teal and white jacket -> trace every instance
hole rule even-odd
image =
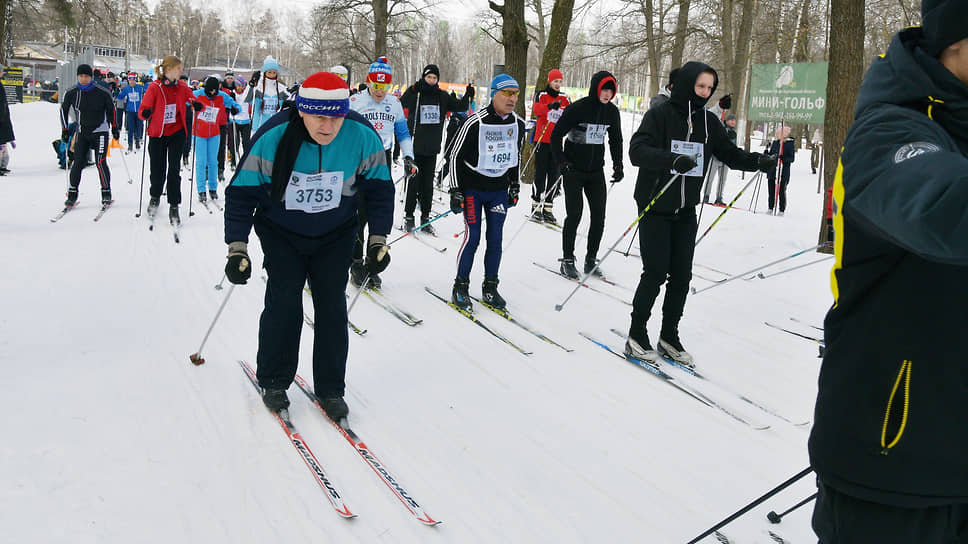
[[[392,226],[394,190],[381,139],[369,123],[356,112],[349,112],[334,140],[329,145],[320,145],[308,139],[301,142],[291,176],[281,197],[277,200],[271,197],[273,163],[291,115],[297,115],[295,110],[287,109],[268,119],[254,136],[249,149],[225,191],[225,242],[247,241],[254,221],[267,222],[287,232],[306,237],[321,237],[344,225],[356,216],[361,194],[365,198],[369,228],[372,234],[388,235]]]

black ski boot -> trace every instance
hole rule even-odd
[[[560,269],[561,274],[571,279],[578,280],[580,279],[580,275],[575,267],[575,262],[574,258],[564,258],[560,260],[561,264]]]
[[[484,279],[482,286],[482,302],[483,302],[497,309],[506,309],[506,300],[498,293],[497,288],[499,281],[497,277],[489,277]]]
[[[553,213],[553,203],[549,202],[544,202],[544,208],[541,214],[543,221],[557,225],[558,223],[556,218]]]
[[[584,270],[585,274],[591,273],[594,277],[604,278],[604,275],[599,267],[597,267],[598,261],[595,259],[586,259],[584,265]]]
[[[102,189],[101,191],[102,201],[101,199],[102,205],[109,205],[113,201],[112,197],[112,193],[110,189]]]
[[[371,274],[369,281],[369,288],[378,290],[382,288],[382,281],[378,274]]]
[[[220,171],[217,175],[218,182],[223,182],[225,181],[224,172]]]
[[[169,216],[170,221],[171,225],[175,226],[179,226],[181,223],[178,209],[178,205],[170,205]]]
[[[341,419],[346,418],[349,412],[348,407],[343,398],[343,397],[334,395],[324,398],[319,398],[319,403],[329,418],[335,422],[339,423]]]
[[[153,218],[155,215],[159,206],[160,200],[158,197],[150,197],[146,212],[149,217]]]
[[[409,232],[414,230],[415,226],[415,221],[413,216],[406,216],[404,219],[404,230]]]
[[[200,203],[204,203],[203,204],[207,202],[207,193],[204,191],[200,191],[198,194],[198,198]]]
[[[363,284],[367,275],[367,270],[362,260],[354,260],[351,265],[350,270],[351,283],[358,288]]]
[[[289,407],[290,403],[285,389],[281,389],[263,388],[262,398],[264,403],[269,410],[277,413]]]
[[[634,327],[633,325],[630,329],[624,352],[628,356],[644,361],[652,363],[656,362],[660,356],[653,348],[648,338],[648,334],[645,327]]]
[[[430,217],[425,216],[421,218],[421,224],[425,224],[420,230],[422,232],[433,236],[437,235],[436,231],[432,225],[433,224],[426,224],[430,221]]]
[[[76,204],[78,197],[78,189],[72,187],[68,189],[66,196],[65,207],[72,207]]]
[[[660,352],[677,363],[682,365],[691,369],[695,368],[693,357],[686,351],[682,345],[678,335],[678,330],[667,330],[662,332],[658,344],[658,348]]]
[[[463,310],[472,311],[472,303],[469,294],[469,279],[455,278],[454,285],[452,291],[452,303]]]
[[[534,201],[532,200],[531,212],[530,219],[534,221],[539,222],[543,221],[544,216],[542,206],[540,202]]]
[[[209,193],[210,199],[213,201],[218,200],[218,195],[216,190],[210,190]]]

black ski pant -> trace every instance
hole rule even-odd
[[[300,339],[303,328],[303,290],[308,280],[314,306],[313,359],[314,392],[321,397],[342,396],[345,390],[345,374],[348,351],[347,313],[345,292],[357,222],[355,218],[322,237],[308,238],[284,231],[256,217],[255,227],[264,255],[264,266],[268,276],[263,310],[260,321],[257,361],[257,379],[263,388],[288,389],[297,371]]]
[[[220,139],[218,153],[218,174],[224,174],[226,151],[227,145],[229,149],[234,149],[234,136],[230,125],[228,124],[220,126]],[[231,164],[234,170],[236,167],[236,158],[234,153],[232,153]]]
[[[185,115],[187,134],[192,134],[194,114],[193,108],[187,106]],[[183,147],[183,157],[186,161],[189,160],[193,138],[190,137],[185,139]]]
[[[571,171],[564,175],[562,183],[564,187],[566,210],[566,217],[564,221],[562,242],[564,258],[575,258],[574,253],[577,230],[583,214],[584,195],[588,199],[590,216],[590,223],[587,241],[586,261],[592,261],[596,259],[604,229],[605,221],[606,197],[605,179],[604,172],[600,170],[593,172],[585,172]]]
[[[417,202],[419,200],[422,218],[429,218],[431,214],[433,191],[434,170],[436,165],[436,155],[415,155],[414,160],[419,171],[407,183],[405,206],[405,216],[412,217],[415,211]]]
[[[823,483],[818,481],[818,494],[812,520],[812,528],[819,538],[819,544],[851,544],[865,542],[884,544],[968,544],[968,503],[943,505],[920,508],[905,508],[865,501],[842,493]]]
[[[694,207],[681,209],[674,215],[660,215],[646,214],[639,223],[640,245],[642,249],[643,270],[633,300],[631,329],[645,330],[661,286],[666,283],[665,297],[662,309],[662,332],[677,332],[688,292],[698,225]]]
[[[532,198],[533,202],[537,203],[541,202],[543,195],[545,203],[552,203],[555,197],[560,194],[561,184],[555,185],[559,176],[559,170],[553,156],[550,144],[546,143],[538,143],[534,151],[534,160],[535,164],[534,173],[534,182],[532,188]],[[553,185],[554,191],[550,191]]]
[[[780,170],[781,182],[779,196],[779,209],[782,213],[785,211],[787,199],[786,192],[790,179],[790,164],[781,163]],[[771,169],[767,172],[768,186],[768,206],[770,210],[774,210],[776,194],[776,169]]]
[[[169,205],[176,206],[181,203],[180,172],[180,158],[187,139],[184,130],[180,130],[169,136],[154,137],[149,139],[148,150],[150,158],[150,184],[149,195],[154,198],[160,198],[162,191],[166,192]]]
[[[110,171],[106,162],[106,152],[108,144],[108,132],[89,133],[84,131],[78,131],[75,136],[74,149],[74,155],[75,159],[72,164],[69,178],[71,188],[78,188],[88,152],[94,150],[95,162],[102,191],[110,191]]]
[[[236,123],[235,126],[238,137],[233,143],[233,154],[237,156],[236,165],[240,162],[243,155],[248,150],[251,133],[251,123]]]
[[[364,231],[367,226],[367,218],[365,198],[362,192],[358,193],[359,199],[357,214],[359,223],[353,251],[353,261],[362,261],[364,257],[366,248],[367,238]],[[389,149],[385,151],[388,166],[389,166],[392,152]]]

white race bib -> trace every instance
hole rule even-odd
[[[130,92],[128,95],[128,100],[131,102],[136,102],[140,101],[140,93],[136,92]]]
[[[324,172],[313,174],[307,174],[293,171],[286,189],[285,200],[286,210],[297,210],[312,214],[323,212],[336,208],[340,205],[343,185],[343,172]]]
[[[479,150],[478,170],[497,175],[503,174],[507,169],[518,165],[518,151],[517,147],[518,127],[516,122],[511,124],[495,125],[479,124]]]
[[[562,112],[560,108],[558,109],[549,109],[546,118],[548,122],[553,123],[557,123],[561,116]]]
[[[605,143],[605,136],[610,125],[592,124],[588,124],[586,130],[586,144],[600,145]]]
[[[206,106],[203,110],[198,113],[198,119],[210,123],[215,123],[217,119],[218,113],[218,108],[210,106]]]
[[[273,113],[277,111],[278,105],[278,95],[274,95],[270,96],[263,96],[263,113]]]
[[[440,124],[440,110],[439,105],[420,105],[420,124]]]
[[[176,118],[176,112],[177,104],[167,104],[164,111],[163,124],[167,124],[174,123]]]
[[[677,140],[671,140],[671,151],[677,154],[696,155],[697,166],[684,174],[684,176],[703,176],[704,150],[704,145],[700,142],[688,142]],[[677,174],[677,171],[673,169],[670,173]]]

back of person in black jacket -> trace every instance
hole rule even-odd
[[[774,213],[777,195],[779,196],[779,215],[783,215],[786,208],[786,190],[790,180],[790,167],[794,161],[796,152],[794,139],[790,137],[791,127],[782,125],[777,129],[776,138],[769,144],[768,153],[779,156],[778,168],[767,171],[768,185],[768,205],[770,213]],[[780,174],[780,187],[776,188],[776,180],[777,170]]]
[[[62,129],[62,141],[67,142],[69,138],[68,129],[72,112],[78,122],[77,133],[74,138],[74,160],[70,173],[70,184],[65,205],[69,207],[76,203],[78,196],[78,187],[89,150],[93,150],[101,187],[102,204],[111,203],[110,172],[105,159],[108,146],[108,130],[116,140],[120,135],[120,130],[116,122],[114,100],[109,89],[92,82],[93,72],[88,64],[80,64],[77,69],[77,84],[65,93],[60,112],[60,118]]]
[[[722,124],[705,106],[718,84],[718,75],[709,65],[688,61],[677,73],[670,100],[649,110],[631,140],[629,153],[632,164],[640,168],[634,194],[640,214],[652,203],[639,225],[644,270],[634,297],[626,353],[641,359],[655,360],[659,357],[648,340],[647,323],[661,285],[668,280],[662,314],[662,325],[658,347],[681,364],[692,365],[692,358],[680,342],[678,328],[688,291],[697,229],[695,206],[699,203],[701,188],[710,157],[714,156],[732,169],[748,171],[759,169],[766,170],[775,166],[776,158],[743,151],[730,141]],[[659,193],[671,178],[672,182],[664,192]]]
[[[856,542],[943,544],[968,542],[968,372],[968,290],[964,289],[968,272],[968,110],[968,4],[964,0],[924,1],[921,6],[923,26],[905,29],[894,36],[885,55],[874,59],[860,88],[853,123],[846,137],[833,187],[835,240],[832,285],[834,302],[824,322],[825,350],[820,372],[813,428],[808,442],[811,465],[818,477],[818,497],[811,522],[821,544]]]
[[[565,109],[551,133],[550,146],[561,173],[566,205],[566,218],[563,225],[561,272],[568,277],[579,279],[574,252],[576,234],[583,212],[583,191],[589,202],[590,222],[584,268],[586,274],[593,271],[601,275],[597,268],[597,255],[605,224],[606,191],[604,170],[605,138],[607,133],[613,166],[612,183],[618,183],[623,177],[621,120],[618,108],[610,102],[617,92],[617,81],[608,71],[600,71],[592,77],[588,94]]]
[[[429,222],[433,193],[433,179],[435,171],[437,156],[440,150],[446,112],[466,112],[469,107],[469,102],[474,96],[474,87],[468,84],[464,96],[459,100],[437,86],[440,76],[439,68],[431,63],[424,68],[421,79],[409,87],[400,98],[401,104],[406,111],[408,127],[413,138],[414,154],[414,161],[418,169],[417,173],[408,181],[405,204],[405,228],[411,231],[414,227],[414,213],[419,197],[421,213],[421,224]],[[429,233],[433,233],[432,225],[428,225],[422,229]]]

